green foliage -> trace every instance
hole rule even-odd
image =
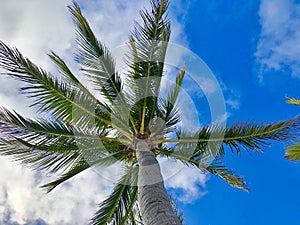
[[[136,205],[137,191],[137,177],[138,171],[137,167],[132,164],[126,171],[122,178],[118,182],[111,194],[111,195],[100,204],[100,208],[96,213],[94,217],[91,222],[92,225],[103,225],[107,224],[120,225],[130,225],[132,217],[135,222],[137,216],[133,210]]]
[[[288,147],[288,149],[286,151],[285,158],[294,161],[300,161],[300,142],[295,142],[295,143]],[[295,105],[300,106],[300,100],[293,98],[289,98],[286,102],[290,104],[291,104]]]
[[[290,160],[296,161],[300,161],[300,142],[297,142],[287,148],[285,158],[289,159]]]
[[[289,98],[285,101],[289,104],[291,104],[295,105],[300,106],[300,100],[293,98]]]

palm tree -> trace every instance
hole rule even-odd
[[[286,151],[285,158],[290,159],[288,160],[299,161],[300,159],[300,142],[295,142],[295,143],[288,147],[288,149]],[[287,103],[295,105],[300,106],[300,100],[293,98],[288,98],[286,101]]]
[[[284,141],[289,139],[293,130],[297,125],[297,119],[268,124],[256,124],[248,122],[235,123],[231,127],[214,124],[199,128],[194,132],[188,132],[175,126],[180,122],[177,100],[185,74],[185,69],[182,69],[176,78],[176,85],[170,89],[166,98],[158,97],[161,90],[161,79],[164,74],[164,61],[171,31],[170,22],[166,17],[168,6],[168,0],[151,0],[152,8],[150,12],[146,10],[140,11],[144,23],[136,24],[129,41],[130,53],[128,59],[129,72],[122,75],[115,69],[115,62],[109,50],[96,38],[78,5],[74,2],[69,8],[76,26],[78,50],[75,59],[81,65],[81,69],[88,79],[93,82],[96,91],[101,94],[102,98],[95,97],[76,77],[61,58],[53,52],[48,55],[56,65],[62,77],[54,76],[36,65],[14,48],[0,41],[0,66],[6,70],[9,76],[24,83],[21,92],[33,100],[32,106],[43,116],[33,119],[26,118],[16,112],[2,107],[0,111],[0,154],[14,158],[37,169],[46,170],[50,173],[63,172],[58,179],[41,187],[50,192],[59,185],[87,169],[111,165],[117,162],[122,162],[124,171],[110,195],[101,204],[90,224],[121,224],[170,225],[181,224],[169,199],[165,188],[157,157],[171,157],[189,166],[193,166],[220,177],[233,186],[244,190],[248,190],[243,179],[224,166],[223,157],[227,148],[233,152],[240,153],[242,149],[260,151],[271,141]]]

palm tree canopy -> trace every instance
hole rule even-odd
[[[94,89],[106,100],[100,100],[91,93],[72,72],[64,61],[52,51],[49,56],[60,72],[61,77],[53,75],[33,63],[16,49],[0,41],[0,67],[4,68],[9,76],[24,83],[20,92],[32,99],[34,108],[40,113],[45,113],[44,118],[28,119],[16,112],[2,107],[0,111],[0,153],[39,169],[46,170],[51,173],[62,172],[58,179],[42,186],[49,192],[59,185],[87,169],[102,166],[108,166],[121,161],[124,166],[124,173],[108,198],[100,204],[99,208],[90,224],[135,224],[139,214],[137,204],[137,189],[135,185],[137,178],[137,163],[135,151],[136,140],[145,139],[151,146],[151,151],[158,157],[171,157],[188,165],[197,167],[202,171],[217,175],[231,185],[244,190],[248,190],[244,180],[224,165],[223,158],[227,149],[239,154],[243,149],[262,152],[272,141],[286,141],[294,137],[293,133],[299,126],[297,118],[270,124],[247,122],[238,122],[230,126],[220,126],[216,124],[201,127],[194,132],[188,132],[183,128],[179,129],[178,125],[181,119],[178,108],[177,100],[185,75],[185,67],[174,78],[176,85],[170,89],[166,98],[159,97],[162,90],[161,79],[165,73],[164,63],[171,32],[171,26],[166,14],[169,4],[167,0],[151,0],[152,6],[151,11],[141,10],[142,24],[136,23],[128,42],[129,50],[127,64],[129,69],[124,79],[116,69],[115,62],[108,48],[97,39],[79,7],[75,2],[69,7],[76,29],[76,40],[78,47],[75,59],[80,65],[83,73],[93,84]],[[162,124],[155,121],[163,121]]]

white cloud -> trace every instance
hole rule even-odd
[[[300,53],[300,4],[295,2],[292,0],[261,0],[259,12],[261,28],[261,32],[257,47],[257,50],[255,54],[257,61],[261,65],[260,80],[263,80],[262,73],[271,70],[287,72],[291,71],[292,76],[296,77],[300,77],[300,61],[299,57]]]
[[[80,174],[69,182],[59,187],[47,195],[38,187],[53,179],[45,178],[45,175],[37,172],[34,173],[27,168],[21,166],[14,162],[11,162],[5,159],[0,159],[1,170],[0,183],[0,223],[5,225],[4,221],[11,223],[25,224],[26,221],[33,221],[41,219],[50,225],[65,224],[79,225],[86,224],[93,215],[97,208],[97,204],[99,204],[109,192],[112,187],[112,182],[106,179],[101,179],[98,174],[91,170]]]
[[[208,178],[205,174],[198,169],[194,167],[188,167],[182,163],[174,160],[165,158],[160,160],[161,168],[165,180],[165,184],[167,188],[175,190],[175,194],[179,201],[186,203],[190,203],[203,196],[208,192],[204,189],[206,186],[206,182]]]
[[[241,97],[238,91],[232,88],[228,88],[222,81],[221,86],[223,91],[226,99],[225,101],[227,108],[228,106],[230,110],[238,110],[240,106]]]
[[[41,219],[49,225],[80,225],[85,224],[90,219],[97,208],[97,204],[108,194],[113,184],[105,179],[99,179],[98,175],[92,171],[83,173],[70,182],[47,195],[46,195],[37,187],[46,181],[39,172],[35,172],[1,158],[0,163],[0,224],[16,223],[20,224]],[[72,21],[66,7],[72,1],[55,0],[51,1],[43,0],[38,1],[30,0],[23,2],[16,0],[2,0],[0,10],[0,40],[16,47],[34,62],[46,69],[53,70],[53,66],[46,55],[52,49],[65,59],[72,68],[77,68],[72,60],[74,31]],[[127,41],[134,20],[139,20],[138,9],[149,6],[149,0],[120,2],[116,0],[108,1],[97,0],[87,3],[82,0],[78,2],[82,7],[83,12],[91,23],[96,33],[107,46],[113,49]],[[23,96],[18,95],[18,89],[21,84],[1,75],[0,78],[1,85],[0,96],[0,105],[16,110],[31,118],[34,114],[33,110],[28,108],[30,102]],[[205,185],[206,178],[203,174],[184,169],[185,173],[178,174],[172,181],[168,181],[168,187],[181,189],[192,194],[184,196],[183,201],[190,201],[202,195],[197,192],[197,185]],[[174,11],[170,13],[173,19],[173,32],[172,40],[187,44],[184,32],[183,17],[176,17]],[[181,3],[178,1],[170,6],[176,8]],[[116,174],[118,170],[110,168],[109,175],[112,171]],[[187,186],[187,177],[192,178]],[[190,175],[186,176],[187,171]]]

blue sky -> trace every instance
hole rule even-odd
[[[234,0],[230,1],[220,0],[171,1],[170,14],[173,27],[172,42],[187,47],[204,61],[213,72],[224,94],[228,117],[227,121],[230,125],[237,120],[242,121],[247,120],[269,122],[281,120],[296,116],[300,109],[284,102],[286,96],[299,97],[300,73],[300,2],[290,0]],[[234,189],[221,180],[213,176],[207,177],[193,169],[185,170],[166,183],[170,192],[179,196],[179,208],[184,211],[185,223],[189,225],[229,225],[298,224],[299,205],[300,165],[283,159],[285,144],[276,143],[263,154],[243,152],[239,157],[228,152],[226,156],[226,165],[234,169],[239,174],[244,176],[250,189],[249,193]],[[1,158],[0,167],[0,224],[31,224],[35,221],[43,221],[48,225],[80,225],[89,220],[96,209],[96,205],[108,194],[112,184],[106,180],[100,181],[94,173],[86,173],[46,197],[37,187],[43,180],[40,175]],[[50,48],[63,56],[72,67],[76,67],[72,61],[72,53],[74,33],[72,23],[66,8],[70,1],[55,0],[51,2],[43,1],[39,3],[31,0],[24,4],[16,0],[4,0],[0,12],[0,39],[16,46],[34,61],[48,69],[53,69],[45,55]],[[131,1],[125,4],[117,0],[107,1],[97,0],[88,2],[84,1],[79,2],[98,36],[112,49],[126,41],[134,19],[138,19],[138,9],[148,5],[148,1]],[[0,77],[0,81],[3,85],[0,94],[1,105],[16,109],[29,116],[33,113],[28,107],[28,101],[17,95],[18,84]],[[200,123],[205,123],[210,112],[203,96],[195,104],[203,111]],[[117,174],[117,168],[110,168],[110,172]]]
[[[235,98],[238,102],[238,108],[227,108],[231,115],[228,119],[229,124],[237,120],[246,120],[270,122],[284,119],[299,114],[299,108],[285,104],[285,96],[299,97],[300,71],[298,67],[300,61],[299,54],[289,55],[284,51],[286,41],[293,43],[293,48],[299,53],[300,43],[296,36],[297,28],[299,31],[299,4],[294,1],[242,1],[238,0],[228,1],[218,1],[195,1],[188,14],[186,28],[190,49],[199,55],[213,71],[220,81],[224,83],[232,92],[224,92],[225,99]],[[299,193],[300,179],[300,165],[283,159],[285,144],[276,144],[263,154],[243,152],[240,156],[232,155],[229,151],[226,157],[226,164],[240,174],[244,176],[250,188],[249,193],[233,189],[217,178],[213,177],[207,182],[207,194],[192,204],[181,205],[186,217],[186,224],[221,225],[231,225],[270,224],[275,225],[299,223],[300,197]],[[288,14],[282,27],[276,30],[279,18],[284,13]],[[278,56],[269,54],[270,48],[278,49]],[[289,34],[280,36],[286,29],[290,29]],[[273,68],[269,65],[279,64],[281,68]],[[262,26],[267,26],[271,31],[264,31]],[[277,39],[277,44],[271,45],[275,38]],[[275,11],[272,16],[268,16],[271,10]],[[263,46],[262,43],[269,43],[271,46]],[[255,55],[259,53],[264,56],[259,58]],[[270,60],[269,64],[265,65],[264,61]],[[277,31],[279,37],[275,36]],[[267,22],[263,22],[264,18]]]

